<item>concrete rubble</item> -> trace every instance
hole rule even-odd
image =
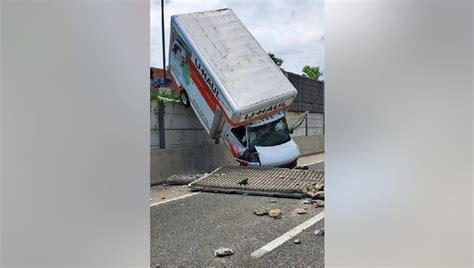
[[[306,214],[307,212],[305,208],[296,208],[295,211],[297,214]]]
[[[324,200],[325,198],[325,192],[323,191],[319,191],[317,192],[316,192],[313,198],[313,199],[317,199]]]
[[[219,257],[223,257],[233,255],[233,250],[229,248],[221,247],[216,250],[215,249],[214,256]]]
[[[320,207],[325,207],[325,203],[324,200],[314,200],[311,202],[315,205],[313,206],[317,208]]]
[[[260,216],[267,215],[269,212],[269,210],[265,208],[258,208],[254,210],[254,214],[258,216]]]
[[[304,195],[311,198],[316,199],[324,199],[324,180],[321,180],[305,187],[303,190]]]
[[[202,174],[195,174],[193,175],[174,175],[168,178],[167,180],[167,184],[172,185],[186,185],[202,177]]]
[[[315,235],[320,236],[324,236],[325,234],[325,229],[323,228],[321,229],[316,229],[314,232]]]
[[[281,218],[281,217],[283,213],[280,209],[271,209],[268,211],[268,215],[271,217],[276,219]]]

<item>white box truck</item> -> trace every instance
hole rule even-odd
[[[299,148],[291,138],[284,111],[290,105],[297,94],[296,90],[231,9],[217,10],[172,16],[169,55],[169,69],[181,89],[180,96],[183,104],[192,108],[205,129],[213,139],[222,139],[229,148],[236,159],[243,165],[269,167],[295,167],[299,153]]]

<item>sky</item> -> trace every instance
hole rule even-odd
[[[287,71],[300,74],[304,65],[319,66],[324,76],[324,41],[325,37],[324,28],[324,0],[301,0],[297,1],[271,0],[238,0],[165,0],[165,25],[166,57],[168,57],[170,22],[171,15],[226,8],[231,8],[267,52],[271,52],[285,61],[281,67]],[[152,67],[162,67],[161,13],[161,0],[151,0],[150,29],[150,44],[151,48],[150,55],[150,62]]]

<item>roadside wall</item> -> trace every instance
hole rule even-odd
[[[191,108],[186,108],[180,103],[165,103],[165,142],[166,148],[175,148],[193,145],[213,144],[216,142],[209,138],[207,133],[202,126]],[[150,143],[152,148],[159,146],[158,108],[158,102],[152,100],[150,110]]]
[[[289,108],[290,111],[299,112],[303,112],[308,111],[312,113],[324,114],[324,82],[312,79],[296,74],[289,72],[285,72],[285,74],[294,87],[298,90],[298,94],[293,103]]]
[[[157,147],[151,149],[151,184],[165,183],[168,177],[172,175],[204,173],[209,172],[220,166],[229,165],[237,165],[231,153],[224,144],[204,144],[202,145],[196,145],[184,146],[180,148],[162,149],[157,149]],[[298,144],[302,155],[318,153],[324,151],[324,135],[314,135],[312,136],[304,136],[294,137],[294,141]]]
[[[176,148],[194,145],[215,144],[215,141],[209,138],[207,133],[202,126],[191,108],[187,108],[179,103],[165,103],[165,140],[166,148]],[[308,122],[304,122],[293,132],[292,137],[305,136],[307,131],[307,136],[318,135],[323,135],[324,114],[309,113]],[[157,101],[152,101],[150,109],[150,142],[152,148],[158,148],[159,144],[158,109],[158,105]],[[296,121],[304,112],[293,112],[289,111],[287,114],[287,121],[289,125]]]
[[[165,149],[151,149],[151,166],[150,170],[151,180],[151,184],[164,183],[168,177],[174,175],[189,174],[193,174],[209,172],[220,166],[227,165],[236,165],[236,162],[230,152],[224,144],[207,144],[205,145],[193,145],[179,148]]]

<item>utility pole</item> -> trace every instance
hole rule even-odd
[[[165,36],[164,17],[164,0],[161,0],[161,15],[162,33],[162,49],[163,67],[163,85],[165,85],[166,77],[166,67],[165,48]]]
[[[158,113],[159,135],[159,145],[160,149],[164,149],[166,148],[165,144],[165,122],[164,118],[165,108],[165,103],[162,101],[158,101],[158,108],[159,112]],[[166,69],[165,48],[165,37],[164,16],[164,0],[161,0],[161,15],[162,37],[162,45],[163,67],[163,79],[162,84],[163,88],[165,86],[166,76]]]

